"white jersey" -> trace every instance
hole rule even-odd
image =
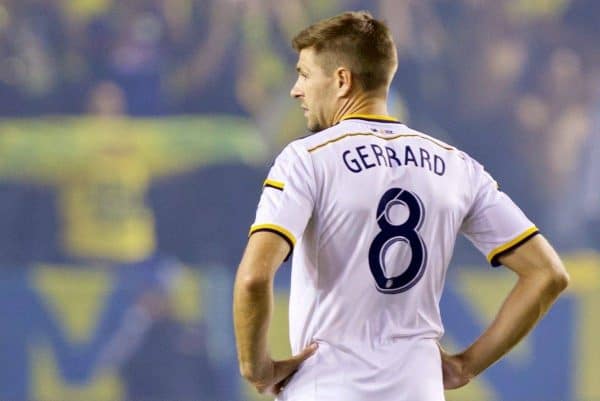
[[[333,400],[429,400],[443,400],[440,362],[436,342],[443,333],[439,303],[457,235],[463,232],[494,266],[500,254],[519,245],[537,233],[537,229],[478,163],[463,152],[387,117],[354,115],[323,131],[290,143],[277,158],[266,180],[251,233],[267,229],[280,234],[293,246],[289,320],[292,351],[296,353],[314,341],[320,344],[316,355],[308,359],[280,396],[280,400],[324,401]],[[417,348],[422,350],[416,357],[412,355]],[[411,396],[407,386],[416,391]]]

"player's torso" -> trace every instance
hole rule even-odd
[[[291,300],[291,323],[292,344],[297,348],[315,339],[348,344],[382,344],[403,337],[417,336],[436,337],[442,332],[438,306],[446,271],[456,236],[469,204],[470,195],[462,154],[456,149],[397,123],[383,123],[347,119],[334,128],[302,140],[314,166],[317,196],[313,215],[295,252]]]

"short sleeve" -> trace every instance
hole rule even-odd
[[[250,230],[250,235],[259,231],[272,231],[282,236],[290,245],[293,250],[297,240],[301,237],[312,214],[315,202],[315,183],[313,167],[308,152],[291,144],[286,147],[276,159],[263,185],[263,191],[257,209],[255,221]]]
[[[461,231],[486,257],[493,267],[501,265],[498,260],[501,255],[521,245],[539,232],[536,226],[532,223],[518,206],[503,192],[499,189],[497,183],[484,169],[479,163],[467,157],[467,162],[470,163],[472,182],[474,182],[472,204],[461,226]]]

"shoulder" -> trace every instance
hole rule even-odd
[[[306,136],[293,141],[287,146],[292,149],[293,149],[297,152],[310,153],[316,148],[350,132],[351,128],[347,124],[341,123],[336,125],[315,133]]]
[[[447,143],[442,140],[418,130],[410,128],[405,126],[405,130],[406,135],[415,137],[434,145],[439,148],[444,150],[453,155],[461,159],[465,160],[470,157],[465,152],[454,146]]]
[[[406,127],[407,132],[411,135],[418,137],[432,144],[436,145],[436,147],[446,150],[448,154],[462,161],[462,165],[463,163],[467,169],[482,169],[483,171],[483,167],[478,161],[465,151],[461,149],[447,143],[442,140],[430,135],[414,129]]]
[[[363,121],[356,122],[352,121],[344,121],[336,125],[310,135],[295,140],[289,143],[281,153],[281,156],[295,158],[310,158],[310,155],[316,150],[321,149],[327,145],[340,142],[347,137],[360,136],[362,137],[367,135],[388,140],[399,139],[403,138],[408,139],[413,143],[413,141],[421,142],[424,146],[428,145],[440,151],[450,159],[454,159],[458,165],[462,165],[468,170],[472,171],[477,170],[483,170],[483,166],[466,152],[442,140],[418,130],[409,127],[404,124],[399,123],[391,129],[387,126],[379,124],[370,124]]]

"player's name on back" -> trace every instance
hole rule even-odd
[[[371,143],[344,150],[342,153],[342,158],[345,165],[352,173],[359,173],[370,168],[379,167],[395,168],[412,166],[414,167],[427,169],[437,175],[444,176],[446,169],[446,164],[443,158],[436,154],[432,154],[426,149],[418,147],[414,149],[407,145],[400,148],[395,148],[388,146],[381,146]]]

